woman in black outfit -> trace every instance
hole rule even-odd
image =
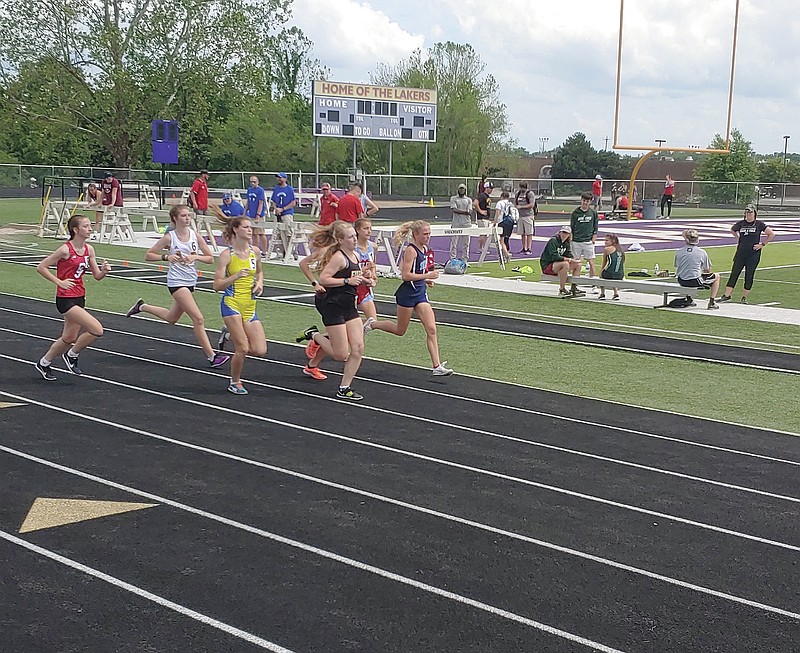
[[[762,221],[757,219],[757,211],[753,205],[747,205],[744,214],[744,218],[733,225],[731,231],[738,241],[731,272],[723,296],[716,301],[721,302],[730,301],[733,290],[743,269],[745,273],[744,289],[742,294],[741,303],[746,303],[753,284],[755,271],[760,261],[761,251],[774,237],[774,231]],[[761,233],[766,234],[766,239],[761,243]]]

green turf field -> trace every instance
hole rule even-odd
[[[480,331],[441,327],[438,334],[443,357],[459,372],[546,389],[800,433],[800,402],[796,402],[798,377],[786,374],[733,368],[717,364],[683,361],[632,353],[610,351]],[[438,286],[430,292],[434,306],[584,326],[737,345],[800,354],[800,325],[783,325],[653,310],[648,308],[612,306],[591,302],[571,302],[550,298]],[[88,307],[123,312],[141,295],[147,302],[164,305],[170,300],[165,288],[116,278],[97,282],[87,279]],[[423,366],[429,365],[422,328],[415,323],[403,339],[379,332],[368,335],[367,356]],[[268,302],[260,311],[269,339],[292,343],[296,332],[319,320],[314,308]],[[29,231],[9,227],[10,223],[37,222],[36,204],[28,200],[1,200],[0,205],[0,241],[34,245],[44,253],[56,248],[56,240],[37,240]],[[797,268],[759,271],[752,297],[760,302],[771,292],[780,297],[781,305],[800,308]],[[54,288],[28,266],[0,263],[3,292],[51,300]],[[287,288],[308,287],[297,268],[266,266],[266,284]],[[800,243],[770,244],[762,263],[764,267],[777,266],[782,260],[800,261]],[[143,261],[142,251],[120,246],[96,245],[98,256],[118,265],[129,259]],[[197,299],[206,316],[209,330],[221,327],[217,297],[210,293],[197,293]],[[382,280],[377,294],[390,300],[398,281]],[[651,257],[664,255],[645,251],[633,266],[652,267]],[[712,260],[719,261],[728,256],[722,250],[733,248],[712,249]],[[612,371],[620,382],[614,386],[601,382]],[[758,401],[738,402],[735,397],[759,397]],[[304,360],[300,348],[297,361]]]

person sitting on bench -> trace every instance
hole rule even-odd
[[[558,276],[560,284],[559,297],[571,297],[585,295],[585,292],[579,290],[573,282],[571,290],[565,290],[568,273],[574,274],[578,272],[581,262],[580,258],[573,258],[570,246],[572,231],[570,225],[561,227],[558,233],[549,240],[540,258],[540,264],[544,275]]]
[[[685,229],[682,235],[687,245],[676,251],[675,258],[676,274],[680,286],[710,289],[711,293],[707,308],[711,310],[720,308],[715,300],[720,283],[720,275],[711,271],[712,266],[709,256],[703,249],[698,247],[699,239],[698,231],[694,229]]]

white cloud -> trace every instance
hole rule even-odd
[[[447,40],[471,44],[499,83],[501,99],[507,106],[516,139],[528,150],[538,150],[540,137],[549,137],[548,146],[558,145],[575,131],[583,131],[598,148],[613,131],[616,54],[620,7],[618,0],[559,0],[555,2],[528,0],[441,0],[437,2],[382,0],[294,0],[294,20],[315,43],[315,55],[332,70],[332,78],[348,81],[366,81],[379,62],[392,64],[408,56],[414,49]],[[621,141],[648,144],[661,137],[676,145],[706,145],[725,125],[735,0],[629,0],[625,5]],[[794,107],[800,96],[796,70],[800,69],[800,14],[791,0],[741,0],[733,122],[760,152],[780,150],[783,134],[790,134],[796,123]],[[800,128],[795,141],[800,144]]]

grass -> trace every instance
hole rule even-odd
[[[626,352],[612,352],[580,346],[443,326],[439,330],[441,352],[458,372],[543,389],[751,425],[800,433],[800,402],[796,402],[797,376],[729,367],[717,364],[671,359]],[[565,302],[552,298],[438,286],[430,293],[435,306],[584,326],[732,344],[796,353],[800,352],[800,325],[779,325],[631,307],[610,306],[586,302]],[[165,288],[111,277],[100,283],[87,279],[88,306],[123,313],[140,295],[149,303],[165,305],[170,300]],[[403,339],[379,332],[370,333],[367,352],[370,357],[428,367],[423,330],[415,323]],[[290,343],[297,332],[320,319],[314,308],[266,301],[259,309],[269,339]],[[4,292],[51,300],[55,289],[30,267],[0,262]],[[0,228],[14,222],[35,222],[38,218],[30,200],[0,200]],[[308,287],[298,269],[280,266],[266,266],[267,284],[283,287]],[[209,330],[221,327],[218,296],[210,293],[196,293],[197,300],[206,317]],[[97,245],[98,256],[113,261],[142,260],[142,252],[128,247]],[[776,244],[767,249],[763,265],[770,266],[785,259],[798,261],[798,244]],[[783,281],[781,270],[761,270],[753,297],[788,285],[770,282]],[[41,241],[29,234],[2,235],[21,244],[36,242],[43,253],[55,248],[56,241]],[[389,299],[398,282],[384,279],[378,287],[380,295]],[[635,267],[652,267],[653,251],[637,255]],[[764,400],[755,402],[725,402],[724,397],[754,396],[754,392]],[[712,258],[723,259],[721,247],[712,253]],[[604,382],[613,370],[615,384]],[[211,266],[200,266],[211,274]]]

